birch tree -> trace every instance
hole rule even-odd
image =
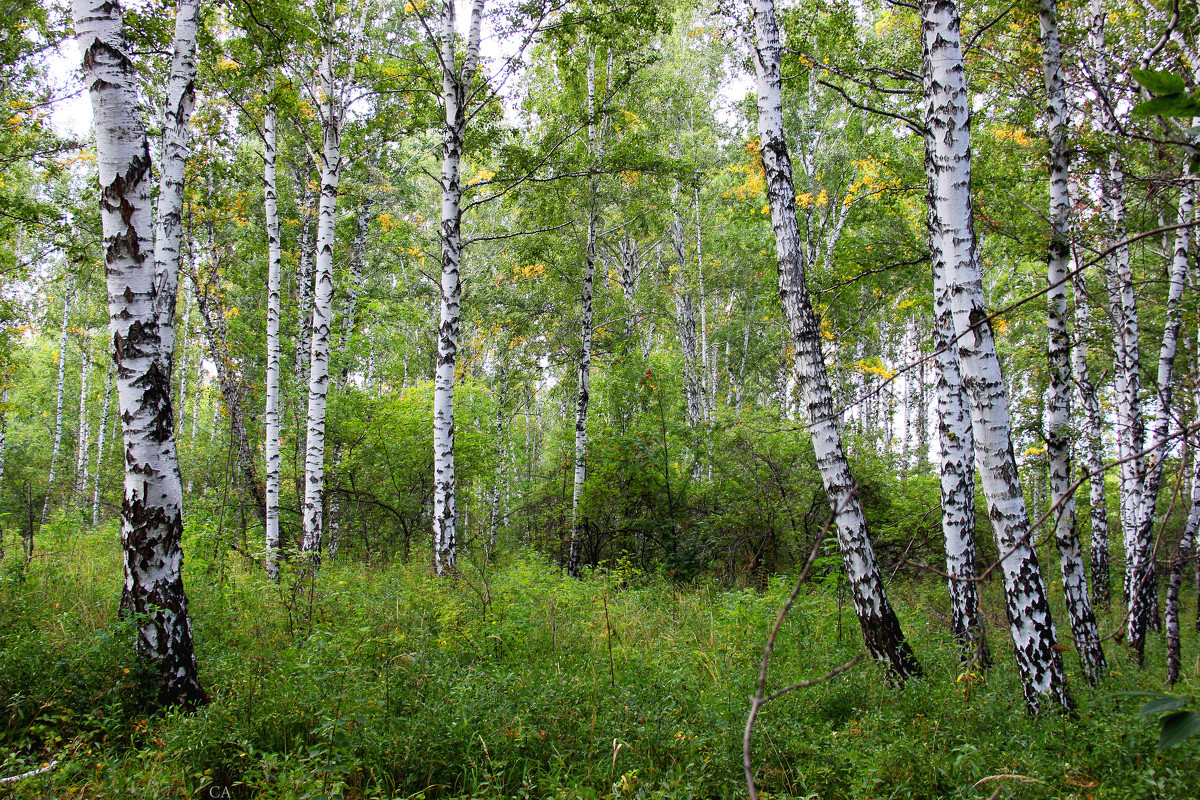
[[[926,154],[936,226],[935,238],[945,249],[947,292],[953,314],[957,353],[970,403],[976,456],[1001,561],[1010,626],[1029,712],[1038,713],[1047,701],[1069,709],[1072,705],[1042,576],[1030,537],[1032,532],[1020,485],[1011,436],[1006,389],[986,309],[973,225],[971,197],[970,113],[957,7],[952,0],[919,0],[926,112],[932,151]]]
[[[440,178],[441,204],[441,276],[437,351],[435,359],[433,541],[435,572],[442,574],[455,572],[457,560],[454,447],[454,420],[453,399],[456,361],[460,328],[462,240],[462,190],[460,179],[469,97],[479,63],[483,0],[471,0],[469,7],[469,26],[465,53],[460,64],[457,57],[456,0],[442,0],[438,57],[442,84],[442,158]]]
[[[810,425],[809,431],[834,520],[847,581],[868,650],[899,682],[922,673],[886,596],[881,572],[868,536],[867,524],[842,445],[820,342],[820,333],[806,285],[791,165],[783,128],[781,65],[782,47],[773,0],[751,0],[753,35],[753,59],[758,89],[758,125],[768,201],[777,254],[780,298],[795,351],[795,361]]]
[[[47,485],[47,490],[41,514],[41,525],[45,524],[48,514],[51,497],[56,477],[57,464],[60,454],[62,439],[64,393],[65,389],[65,376],[71,289],[71,281],[68,275],[63,302],[60,330],[59,343],[55,422],[55,427]]]
[[[1047,96],[1047,129],[1049,144],[1050,235],[1047,260],[1048,308],[1047,324],[1048,340],[1047,355],[1050,383],[1046,407],[1047,450],[1053,527],[1060,560],[1065,601],[1073,635],[1085,677],[1095,686],[1106,673],[1106,663],[1088,591],[1081,544],[1076,527],[1075,504],[1070,465],[1071,364],[1068,328],[1066,323],[1070,225],[1069,159],[1066,136],[1069,119],[1063,73],[1056,0],[1039,0],[1038,8],[1043,56],[1043,70]]]
[[[173,432],[173,412],[170,393],[170,358],[159,317],[163,309],[173,309],[174,298],[160,299],[157,293],[176,284],[174,275],[159,276],[150,238],[154,227],[151,211],[149,150],[137,94],[137,78],[124,37],[122,8],[110,0],[76,0],[72,6],[77,40],[83,59],[83,76],[92,104],[99,176],[110,324],[124,442],[125,494],[122,510],[122,538],[125,566],[125,600],[138,621],[137,653],[155,668],[159,703],[196,706],[208,700],[198,679],[181,570],[182,495]],[[171,81],[179,76],[184,87],[193,87],[197,3],[181,0],[176,13]],[[171,214],[170,200],[160,196],[160,214]],[[185,93],[178,108],[190,112],[190,91]],[[168,273],[179,268],[167,258],[161,264]],[[186,113],[181,113],[171,123],[187,125]]]
[[[273,104],[268,108],[264,121],[263,135],[264,141],[264,209],[268,249],[267,318],[266,322],[267,344],[264,457],[265,463],[265,564],[268,577],[278,579],[279,521],[279,500],[281,484],[281,432],[279,404],[281,349],[279,331],[281,308],[281,253],[277,195],[276,146],[276,112]]]
[[[596,171],[603,149],[600,126],[596,110],[596,45],[591,45],[588,50],[586,80],[588,128],[587,133],[587,149],[590,175],[587,182],[586,197],[587,228],[582,278],[580,286],[581,322],[580,350],[576,404],[574,456],[574,479],[572,499],[572,526],[567,571],[573,577],[579,577],[583,539],[586,523],[580,512],[580,503],[587,474],[587,425],[589,411],[593,329],[593,286],[598,232],[600,220],[599,179]],[[608,76],[611,82],[611,49]]]

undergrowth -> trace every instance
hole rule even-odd
[[[29,566],[11,557],[0,566],[0,697],[4,704],[0,774],[19,774],[57,759],[53,771],[0,787],[0,796],[70,798],[617,798],[744,797],[741,757],[742,730],[764,638],[790,586],[781,577],[763,591],[723,589],[700,581],[683,586],[625,567],[574,582],[534,553],[512,554],[485,568],[468,565],[457,580],[436,580],[419,565],[326,564],[314,588],[293,574],[272,585],[254,565],[213,548],[198,526],[189,543],[187,586],[202,677],[213,701],[195,714],[148,713],[129,626],[116,619],[120,563],[115,531],[50,531]],[[1156,729],[1136,714],[1138,703],[1119,692],[1162,689],[1162,645],[1152,646],[1146,667],[1136,667],[1118,644],[1106,646],[1113,673],[1098,690],[1087,687],[1067,652],[1079,716],[1026,716],[1001,617],[991,619],[990,638],[1000,661],[987,676],[961,673],[945,623],[944,588],[931,582],[893,583],[890,592],[927,675],[901,689],[889,687],[878,667],[868,664],[768,705],[755,732],[757,780],[764,797],[863,798],[1196,798],[1200,793],[1196,740],[1159,755]],[[833,579],[806,587],[782,632],[771,667],[770,686],[818,676],[855,656],[861,644],[853,615]],[[1199,668],[1195,638],[1185,638],[1185,672],[1179,692],[1195,695]],[[1002,614],[997,588],[988,586],[988,605]]]

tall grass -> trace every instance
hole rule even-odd
[[[148,713],[128,624],[115,619],[121,567],[113,528],[82,532],[62,522],[39,537],[38,554],[27,568],[10,556],[0,571],[0,692],[4,702],[2,774],[18,774],[57,757],[56,770],[0,789],[21,797],[186,798],[220,796],[275,798],[665,798],[742,796],[741,733],[765,635],[789,586],[779,577],[762,593],[697,583],[682,587],[626,567],[572,582],[537,554],[516,552],[485,568],[470,565],[456,581],[435,580],[421,565],[326,564],[314,588],[293,573],[273,585],[250,562],[213,545],[213,532],[194,524],[189,535],[187,584],[202,676],[213,702],[195,714]],[[945,621],[944,588],[933,581],[892,585],[890,590],[927,675],[900,691],[887,686],[879,669],[869,664],[769,705],[754,736],[759,785],[768,797],[943,798],[1029,797],[1200,797],[1196,741],[1159,756],[1156,730],[1135,714],[1138,702],[1117,692],[1162,688],[1161,647],[1153,648],[1145,669],[1134,666],[1117,644],[1108,646],[1114,674],[1098,691],[1086,688],[1067,652],[1080,715],[1028,719],[1000,620],[993,617],[990,632],[1000,661],[986,677],[961,673]],[[807,587],[783,630],[772,665],[772,685],[813,677],[851,658],[862,646],[855,621],[834,577]],[[1195,640],[1186,642],[1182,692],[1195,694],[1199,668]],[[995,587],[988,587],[988,607],[1003,609]]]

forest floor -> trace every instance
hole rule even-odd
[[[4,703],[0,775],[14,776],[56,760],[52,771],[0,787],[0,796],[62,798],[639,798],[744,797],[741,738],[766,634],[790,588],[787,577],[773,578],[764,592],[698,583],[681,586],[625,568],[570,581],[539,555],[511,554],[485,569],[470,564],[456,581],[434,579],[422,565],[325,564],[314,591],[293,577],[272,585],[255,565],[215,544],[219,532],[193,521],[187,537],[187,586],[201,675],[212,701],[196,713],[145,713],[129,623],[116,620],[121,568],[114,526],[84,531],[62,522],[45,528],[27,568],[11,538],[0,572],[0,697]],[[961,673],[947,628],[945,590],[939,581],[897,581],[888,587],[926,676],[896,690],[870,662],[766,706],[755,734],[756,777],[764,798],[1200,798],[1200,736],[1159,754],[1157,720],[1137,714],[1144,700],[1121,692],[1164,690],[1164,644],[1155,638],[1143,669],[1117,643],[1106,644],[1112,675],[1096,690],[1080,679],[1074,651],[1065,652],[1079,715],[1026,716],[996,585],[986,586],[991,642],[999,663],[985,676]],[[859,653],[861,637],[834,575],[806,586],[779,636],[767,690],[822,675]],[[1200,664],[1195,633],[1185,633],[1184,676],[1175,691],[1196,701]],[[1194,631],[1195,589],[1189,586],[1185,629]],[[1120,622],[1117,616],[1102,619],[1105,632]]]

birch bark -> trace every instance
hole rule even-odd
[[[156,294],[159,287],[151,248],[150,159],[137,96],[138,80],[125,46],[122,7],[111,0],[75,0],[73,7],[76,34],[83,61],[83,75],[92,103],[100,188],[109,312],[125,451],[125,495],[122,511],[122,536],[125,565],[125,598],[138,621],[138,656],[157,667],[158,701],[165,704],[202,705],[207,699],[198,679],[181,570],[182,495],[174,440],[168,357],[163,353]],[[177,19],[175,49],[194,48],[194,39],[187,40],[186,23]]]
[[[479,62],[483,0],[471,0],[467,47],[461,68],[456,64],[456,0],[442,0],[440,47],[444,115],[442,127],[443,143],[440,181],[441,201],[441,288],[437,352],[435,360],[434,403],[434,443],[433,545],[436,574],[454,573],[457,561],[453,398],[456,359],[460,329],[461,284],[460,271],[462,258],[460,169],[467,121],[466,105]]]
[[[1010,625],[1028,710],[1036,714],[1046,701],[1073,708],[1038,560],[1030,542],[1031,528],[1020,485],[1011,439],[1006,390],[985,305],[971,212],[970,115],[957,7],[953,0],[920,0],[926,115],[934,151],[928,154],[927,174],[933,175],[934,219],[946,252],[948,293],[954,319],[964,389],[969,394],[976,455],[1001,560]]]
[[[81,347],[81,356],[79,406],[77,419],[75,479],[72,494],[72,498],[79,498],[85,490],[89,478],[90,462],[90,426],[88,417],[87,398],[89,391],[90,375],[92,364],[89,333],[85,332]]]
[[[98,438],[96,468],[93,480],[92,505],[92,526],[97,525],[99,521],[100,499],[103,471],[103,459],[106,442],[107,424],[110,412],[114,386],[115,364],[110,366],[106,383],[103,405],[98,427]]]
[[[1070,457],[1071,373],[1069,337],[1066,320],[1070,225],[1069,158],[1066,138],[1069,119],[1062,68],[1058,21],[1057,0],[1039,0],[1038,9],[1040,25],[1044,80],[1047,92],[1047,130],[1049,141],[1050,232],[1047,261],[1048,309],[1047,317],[1049,390],[1046,405],[1047,451],[1053,526],[1061,568],[1065,603],[1084,675],[1091,685],[1098,684],[1108,670],[1088,592],[1082,549],[1076,526],[1075,503],[1072,487]]]
[[[55,428],[46,494],[41,515],[41,524],[44,525],[46,521],[56,477],[57,465],[61,449],[63,420],[63,413],[68,327],[72,281],[68,275],[63,304],[62,319],[60,328],[58,370],[57,379]]]
[[[1134,559],[1130,572],[1131,599],[1127,628],[1127,641],[1141,661],[1144,652],[1145,634],[1156,611],[1155,555],[1153,545],[1153,530],[1156,502],[1163,474],[1167,440],[1172,419],[1172,406],[1175,380],[1174,366],[1182,320],[1183,292],[1188,279],[1190,232],[1189,227],[1181,227],[1176,232],[1170,275],[1166,320],[1159,352],[1157,379],[1157,402],[1151,428],[1151,452],[1148,457],[1141,494],[1141,506],[1137,509],[1136,528],[1133,537]],[[1189,159],[1184,162],[1183,183],[1178,206],[1178,222],[1185,225],[1194,221],[1193,209],[1195,196]]]
[[[833,514],[847,580],[867,647],[872,656],[886,665],[896,682],[921,674],[921,668],[904,637],[897,618],[887,598],[880,569],[868,536],[867,525],[842,446],[820,343],[819,327],[807,291],[790,158],[784,136],[780,64],[782,48],[773,0],[752,0],[754,44],[752,52],[758,87],[758,122],[767,192],[778,258],[780,298],[796,353],[796,362],[818,465]]]
[[[324,46],[318,81],[322,95],[320,109],[322,140],[320,171],[320,194],[318,212],[310,354],[308,374],[308,401],[306,422],[305,471],[303,508],[303,532],[300,548],[314,574],[320,564],[323,526],[325,483],[325,441],[333,291],[333,265],[337,195],[342,166],[341,137],[342,108],[338,104],[334,77],[332,31]]]
[[[587,522],[579,510],[587,472],[587,426],[590,398],[590,374],[593,331],[593,285],[600,212],[598,193],[598,178],[594,173],[587,182],[587,231],[580,293],[581,301],[581,344],[578,368],[578,386],[576,402],[574,457],[574,478],[572,500],[572,525],[567,570],[570,577],[579,577],[581,569],[582,542],[585,535]],[[595,68],[596,50],[594,46],[589,49],[586,79],[588,122],[588,153],[593,171],[600,157],[601,144],[596,114],[596,89]]]
[[[281,483],[281,445],[279,401],[280,381],[280,342],[279,333],[281,306],[281,253],[278,211],[276,158],[277,148],[276,119],[275,108],[272,104],[268,109],[264,122],[264,208],[268,249],[267,318],[266,322],[267,344],[264,459],[265,463],[265,565],[268,576],[275,581],[279,576],[278,556],[279,544],[279,502]]]

